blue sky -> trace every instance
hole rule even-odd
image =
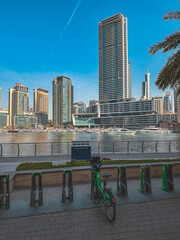
[[[154,43],[162,40],[164,36],[176,30],[180,26],[178,22],[163,21],[162,17],[168,9],[175,10],[179,10],[180,2],[177,0],[153,0],[149,1],[139,0],[128,0],[124,1],[118,0],[30,0],[0,0],[0,86],[2,89],[2,107],[8,106],[8,88],[13,88],[14,82],[21,82],[29,87],[30,97],[30,105],[33,105],[33,88],[43,88],[49,90],[50,96],[50,117],[52,106],[52,79],[57,76],[64,75],[71,78],[74,86],[74,101],[82,100],[87,101],[91,99],[98,99],[98,22],[104,19],[120,12],[128,19],[128,55],[132,70],[132,96],[139,99],[141,95],[141,83],[144,79],[144,75],[146,71],[148,62],[151,75],[151,96],[163,95],[163,91],[158,91],[154,84],[158,73],[165,62],[168,55],[159,53],[155,56],[148,55],[148,48]]]

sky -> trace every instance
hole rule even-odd
[[[160,70],[164,65],[169,54],[163,54],[160,52],[154,56],[148,55],[148,50],[151,45],[156,42],[162,41],[164,37],[173,32],[179,27],[179,22],[173,21],[164,21],[162,17],[168,9],[175,11],[179,9],[180,3],[178,0],[135,0],[63,0],[0,0],[0,73],[1,103],[2,107],[8,107],[8,88],[13,88],[15,82],[19,82],[29,87],[30,106],[33,106],[33,89],[38,88],[43,88],[49,91],[50,117],[52,113],[52,81],[54,77],[64,75],[71,78],[74,89],[74,102],[81,100],[87,102],[93,99],[98,99],[98,82],[99,78],[98,61],[98,23],[104,19],[120,12],[128,19],[128,59],[131,63],[132,73],[132,96],[138,99],[141,97],[141,83],[147,70],[147,63],[149,66],[149,71],[151,75],[151,96],[164,96],[163,91],[159,91],[155,85],[155,81]]]

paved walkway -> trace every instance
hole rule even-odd
[[[109,223],[104,214],[104,208],[97,208],[56,213],[27,217],[15,218],[3,220],[0,220],[0,240],[36,240],[40,239],[44,240],[63,239],[73,240],[86,239],[111,240],[115,239],[136,240],[148,240],[152,239],[161,240],[159,239],[168,240],[172,239],[176,240],[180,239],[180,199],[164,200],[140,203],[121,205],[117,205],[117,216],[115,221],[113,224]]]
[[[54,162],[52,163],[56,165],[59,164],[63,164],[67,162],[67,161],[71,161],[71,155],[60,155],[58,156],[42,156],[12,157],[0,157],[0,173],[11,171],[15,171],[16,167],[20,164],[26,162]],[[96,156],[98,155],[102,157],[100,158],[106,157],[104,158],[109,158],[113,160],[130,160],[135,159],[133,160],[160,159],[175,159],[180,158],[180,152],[157,152],[146,153],[148,152],[140,153],[134,152],[132,153],[100,153],[92,154],[92,156]]]

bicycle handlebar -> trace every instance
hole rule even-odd
[[[104,160],[110,160],[112,159],[106,158],[102,158],[102,162]]]
[[[100,156],[95,156],[97,157],[92,157],[91,160],[91,166],[94,167],[95,167],[95,166],[99,168],[102,164],[103,160],[110,160],[112,159],[104,158],[100,159]]]

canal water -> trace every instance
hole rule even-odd
[[[0,144],[2,145],[1,150],[3,152],[2,156],[17,156],[18,154],[22,156],[29,155],[51,155],[53,152],[53,155],[64,154],[70,154],[71,150],[71,141],[91,141],[92,148],[92,152],[96,153],[99,152],[141,152],[143,148],[143,152],[168,152],[170,147],[172,152],[179,151],[180,147],[180,133],[174,133],[158,135],[149,134],[143,135],[139,133],[135,134],[134,136],[130,135],[125,135],[102,133],[74,132],[69,132],[55,133],[51,132],[37,133],[31,133],[0,133]],[[14,143],[20,143],[18,144],[12,144]]]
[[[97,142],[109,141],[107,142],[114,141],[170,141],[168,140],[175,141],[180,141],[180,133],[160,134],[161,135],[155,134],[147,134],[141,135],[143,134],[138,133],[134,135],[123,135],[117,134],[99,133],[77,132],[64,132],[60,133],[50,132],[31,133],[27,132],[29,133],[0,133],[0,143],[26,143],[47,142],[62,142],[83,141],[90,141],[94,142],[99,141]]]

